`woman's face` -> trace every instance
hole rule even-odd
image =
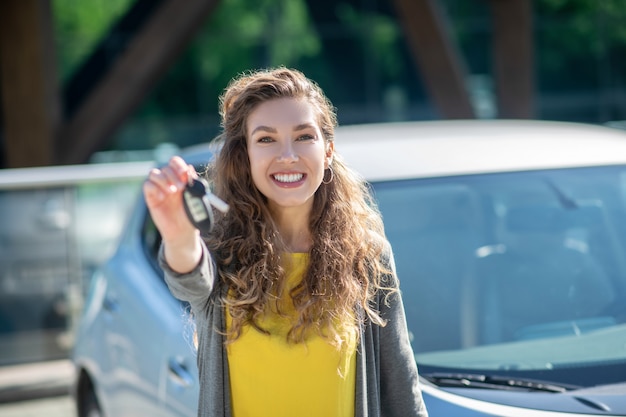
[[[328,166],[333,150],[332,143],[326,144],[318,123],[318,118],[314,107],[304,99],[282,98],[268,101],[257,106],[248,117],[246,126],[248,154],[253,182],[262,194],[268,199],[271,210],[284,210],[290,208],[299,208],[307,210],[312,206],[313,196],[323,179],[324,171]]]

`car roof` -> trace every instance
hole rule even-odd
[[[335,149],[349,165],[369,181],[377,181],[500,172],[563,168],[569,167],[626,164],[626,131],[604,126],[580,123],[531,120],[446,120],[366,124],[338,126],[335,133]],[[187,152],[190,163],[198,163],[210,157],[206,146],[191,148]]]
[[[347,126],[337,132],[335,148],[343,155],[350,165],[369,180],[384,180],[512,171],[530,170],[585,166],[621,164],[626,163],[626,132],[613,128],[595,125],[574,123],[521,120],[455,120],[443,121],[381,124]]]

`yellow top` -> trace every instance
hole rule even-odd
[[[259,322],[262,328],[270,331],[270,335],[263,334],[250,326],[245,326],[240,337],[228,346],[227,351],[229,366],[232,409],[234,417],[291,417],[296,416],[354,417],[356,354],[356,333],[344,331],[347,348],[339,349],[317,335],[308,337],[305,344],[286,343],[286,335],[295,316],[295,309],[288,294],[290,289],[300,282],[309,262],[308,254],[294,253],[286,255],[287,284],[282,298],[281,311],[290,317],[281,316],[270,310]],[[226,312],[227,327],[232,321],[230,315]]]

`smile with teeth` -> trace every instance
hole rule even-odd
[[[292,173],[288,174],[273,174],[273,177],[276,181],[284,183],[292,183],[300,181],[304,176],[304,174],[300,173]]]

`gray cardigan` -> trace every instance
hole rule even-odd
[[[388,324],[382,327],[367,321],[362,330],[362,335],[357,351],[355,417],[428,417],[419,386],[417,367],[409,341],[402,299],[399,293],[390,298],[389,306],[382,301],[384,294],[379,294],[376,303],[382,317]],[[170,269],[164,259],[162,247],[158,257],[165,274],[165,279],[174,297],[189,303],[193,312],[198,334],[198,364],[200,384],[198,417],[231,417],[228,364],[223,335],[219,330],[225,329],[225,316],[219,300],[223,287],[217,277],[214,263],[207,249],[203,246],[203,257],[196,269],[186,274],[179,274]]]

